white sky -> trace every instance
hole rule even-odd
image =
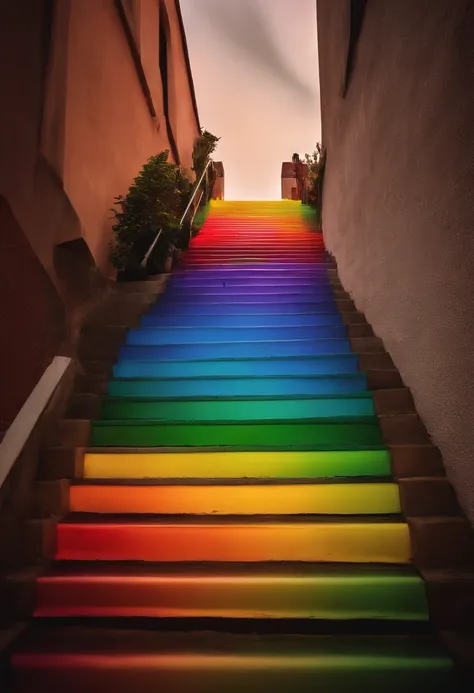
[[[320,118],[316,18],[316,0],[179,0],[185,25],[201,125],[222,139],[213,158],[224,162],[226,199],[279,199],[281,195],[281,161],[290,161],[293,153],[313,152],[321,131]]]

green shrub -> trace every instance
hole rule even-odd
[[[115,198],[114,221],[113,230],[114,236],[110,256],[112,264],[118,271],[120,276],[128,275],[132,277],[143,273],[140,266],[143,259],[160,230],[160,237],[149,259],[148,272],[153,273],[161,271],[173,249],[180,243],[180,234],[179,221],[188,201],[192,185],[189,174],[174,163],[168,161],[169,151],[165,150],[147,161],[133,182],[125,196],[120,195]]]

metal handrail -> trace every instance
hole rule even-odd
[[[179,228],[181,229],[188,212],[192,204],[201,185],[205,175],[210,165],[212,160],[209,158],[198,180],[194,185],[194,189],[184,212],[180,220],[179,224]],[[160,237],[162,232],[161,228],[150,246],[141,263],[141,267],[144,268],[146,267],[148,260]]]

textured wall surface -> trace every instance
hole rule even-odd
[[[473,192],[474,168],[474,4],[468,0],[389,0],[368,2],[355,55],[354,69],[344,97],[343,88],[349,39],[349,0],[317,1],[323,140],[328,152],[323,205],[323,225],[326,244],[337,260],[342,281],[387,347],[414,397],[428,430],[443,452],[447,472],[469,517],[474,522],[474,200]]]
[[[108,242],[111,237],[111,209],[115,195],[124,194],[147,158],[170,146],[164,113],[159,58],[159,17],[157,0],[136,0],[125,5],[134,15],[128,17],[133,27],[133,41],[139,56],[155,115],[151,111],[116,0],[28,0],[27,7],[17,0],[0,1],[0,252],[0,320],[1,326],[0,418],[6,426],[14,417],[53,356],[61,354],[73,355],[75,341],[86,311],[108,287],[104,274],[112,274],[108,261]],[[199,134],[175,0],[165,0],[170,30],[168,56],[171,90],[177,103],[172,124],[180,160],[190,166],[193,140]]]

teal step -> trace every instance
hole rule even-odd
[[[358,356],[352,353],[338,355],[323,355],[310,357],[281,359],[271,358],[220,360],[221,361],[205,360],[181,361],[177,359],[173,361],[161,361],[150,359],[141,361],[121,359],[113,368],[114,378],[193,378],[226,377],[305,376],[336,375],[358,372]]]
[[[203,400],[154,400],[104,397],[102,405],[102,419],[130,419],[143,420],[213,422],[224,421],[247,421],[280,420],[285,421],[306,419],[316,421],[376,416],[372,395],[369,391],[358,395],[308,399],[261,399],[249,400],[239,399]]]
[[[315,396],[320,395],[351,394],[363,391],[367,389],[366,377],[362,374],[346,374],[346,375],[327,377],[307,377],[227,378],[162,379],[136,380],[111,380],[108,385],[108,394],[117,397],[135,397],[168,398],[191,397],[209,397],[296,396]]]

